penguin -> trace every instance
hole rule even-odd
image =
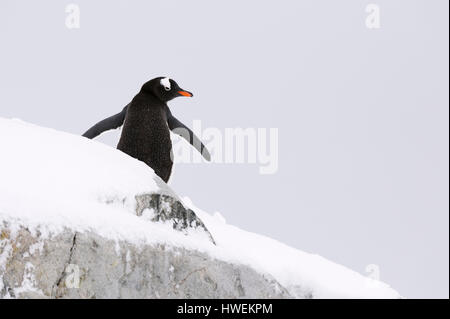
[[[121,136],[116,148],[145,163],[152,168],[159,177],[167,183],[171,174],[173,163],[172,146],[170,136],[170,130],[184,138],[199,151],[206,160],[210,161],[210,153],[197,136],[185,125],[173,116],[166,102],[178,97],[193,97],[192,93],[183,89],[173,80],[166,77],[157,77],[145,83],[137,95],[118,113],[99,122],[85,132],[83,136],[91,140],[105,131],[118,128],[123,125]]]

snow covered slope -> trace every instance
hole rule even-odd
[[[11,266],[11,257],[14,252],[10,239],[24,229],[43,238],[53,238],[67,234],[68,230],[80,234],[93,234],[105,241],[117,243],[117,251],[125,244],[138,250],[162,245],[187,252],[209,256],[213,262],[245,266],[268,278],[274,278],[287,292],[280,295],[269,293],[263,296],[330,298],[400,298],[399,294],[386,284],[370,279],[321,257],[294,249],[272,239],[245,231],[227,224],[221,214],[210,215],[195,207],[187,197],[181,200],[144,164],[109,146],[78,136],[32,125],[21,121],[0,118],[0,225],[8,225],[8,236],[0,236],[0,292],[4,284],[2,280],[2,271]],[[136,195],[156,193],[170,195],[192,209],[203,222],[215,241],[216,245],[204,236],[204,231],[192,230],[187,233],[175,231],[166,223],[149,221],[153,212],[146,208],[139,217],[136,213]],[[25,281],[25,273],[29,268],[19,262],[16,267],[21,269]],[[170,272],[174,270],[170,267],[159,271]]]

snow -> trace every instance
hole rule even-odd
[[[371,279],[340,265],[331,262],[317,255],[306,253],[264,236],[248,232],[227,224],[225,219],[219,212],[211,215],[194,206],[187,196],[182,202],[193,209],[206,225],[216,242],[216,246],[194,231],[187,236],[174,230],[167,224],[150,222],[146,216],[138,217],[135,213],[135,194],[158,192],[161,181],[148,166],[109,146],[78,136],[14,120],[0,118],[0,148],[2,152],[0,159],[0,223],[7,220],[13,228],[23,224],[31,231],[39,230],[42,236],[50,236],[69,228],[79,232],[94,231],[99,235],[117,242],[123,240],[138,245],[166,243],[166,245],[200,251],[208,254],[212,257],[229,262],[248,265],[262,274],[270,274],[293,295],[310,294],[316,298],[400,298],[399,294],[384,283]],[[9,247],[3,247],[0,257],[0,269],[10,251]]]
[[[171,88],[171,86],[169,78],[165,77],[166,78],[162,78],[160,81],[160,84],[165,87],[166,90],[170,90]]]
[[[189,198],[185,197],[182,202],[195,211],[213,235],[218,247],[226,247],[227,252],[233,252],[229,261],[242,263],[250,265],[255,269],[263,273],[268,273],[272,275],[295,296],[297,289],[301,292],[309,292],[316,298],[397,298],[401,296],[386,284],[361,275],[345,267],[327,260],[321,256],[300,251],[268,237],[244,231],[234,226],[225,224],[224,218],[217,213],[211,216],[192,204]]]

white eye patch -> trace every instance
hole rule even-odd
[[[171,89],[171,85],[169,79],[170,78],[165,77],[167,78],[163,78],[160,80],[160,84],[164,87],[166,91],[169,91]]]

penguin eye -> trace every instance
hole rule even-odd
[[[167,78],[161,78],[160,83],[164,88],[166,91],[170,91],[171,89],[171,84],[170,79],[166,77]]]

